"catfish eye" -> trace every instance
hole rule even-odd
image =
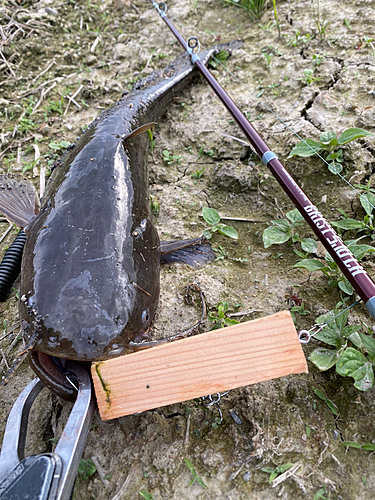
[[[148,310],[144,310],[142,313],[141,318],[143,324],[147,323],[149,320],[149,315]]]

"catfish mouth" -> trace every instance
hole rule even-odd
[[[28,360],[30,365],[33,370],[51,392],[63,399],[73,402],[76,400],[78,388],[78,382],[75,375],[69,368],[78,362],[69,360],[61,358],[55,358],[49,355],[39,351],[31,351],[28,356]],[[90,363],[78,363],[85,367]]]

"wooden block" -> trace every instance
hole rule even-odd
[[[273,315],[198,335],[105,361],[92,363],[91,369],[100,415],[103,420],[107,420],[244,386],[292,374],[307,372],[307,364],[290,313],[286,310]]]

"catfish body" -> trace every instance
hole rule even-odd
[[[151,220],[147,169],[148,135],[142,134],[126,140],[132,131],[162,115],[172,98],[193,76],[194,66],[184,57],[165,73],[154,76],[95,120],[73,148],[65,154],[60,165],[54,169],[44,195],[40,212],[26,227],[27,239],[23,255],[20,312],[25,339],[35,350],[56,357],[82,361],[102,360],[126,353],[129,343],[149,328],[158,304],[159,288],[160,245],[157,232]]]

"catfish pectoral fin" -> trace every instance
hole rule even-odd
[[[122,139],[124,141],[129,140],[129,139],[137,136],[153,128],[156,124],[155,122],[151,122],[141,126],[131,132]]]
[[[40,208],[39,199],[38,195],[32,183],[19,178],[6,175],[0,175],[0,211],[19,227],[24,228],[32,221],[39,212]]]
[[[160,242],[161,259],[161,263],[184,263],[194,268],[204,265],[214,260],[216,257],[208,241],[204,237],[194,239]]]

